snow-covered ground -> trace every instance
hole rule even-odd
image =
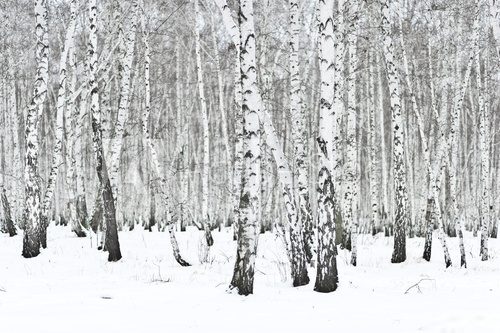
[[[204,247],[199,245],[203,233],[193,230],[177,234],[182,253],[193,267],[179,267],[172,257],[167,233],[136,231],[119,233],[123,259],[116,263],[108,263],[106,254],[95,250],[95,239],[78,239],[66,228],[52,226],[49,230],[48,248],[37,258],[25,259],[21,257],[22,238],[0,235],[0,332],[72,333],[86,332],[349,332],[500,332],[500,243],[495,239],[490,240],[490,261],[482,262],[478,259],[479,241],[467,233],[466,244],[469,268],[459,269],[458,239],[448,239],[454,266],[446,270],[438,241],[434,240],[433,255],[431,263],[422,260],[423,239],[408,239],[408,260],[402,264],[390,264],[392,240],[381,235],[360,237],[358,267],[349,267],[349,253],[341,251],[338,258],[340,285],[336,293],[320,294],[313,291],[315,271],[310,269],[311,285],[299,288],[290,287],[289,270],[280,240],[270,233],[260,236],[254,295],[243,297],[225,292],[232,275],[235,250],[230,231],[214,232],[215,244],[210,253],[209,264],[200,264],[198,258]],[[419,288],[407,289],[419,281]]]

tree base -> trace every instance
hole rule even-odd
[[[305,273],[303,273],[293,278],[293,287],[298,287],[303,286],[309,284],[310,280],[307,273],[307,270],[305,270]]]
[[[87,236],[85,231],[81,230],[73,230],[73,231],[77,236],[79,238],[83,238]]]
[[[401,263],[405,261],[406,259],[406,254],[404,253],[393,253],[391,260],[391,263]]]
[[[23,239],[23,245],[22,256],[25,258],[32,258],[38,256],[40,253],[40,246],[39,242],[35,239],[34,240],[34,236],[30,236],[26,233],[26,231]]]

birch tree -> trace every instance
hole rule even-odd
[[[200,31],[201,27],[201,16],[199,6],[199,0],[194,0],[195,18],[195,43],[196,63],[197,81],[201,119],[203,131],[203,155],[202,184],[202,224],[204,229],[206,241],[208,246],[213,246],[213,239],[210,230],[210,218],[208,210],[209,198],[210,154],[209,125],[207,105],[205,95],[205,90],[203,76],[203,72],[201,56]]]
[[[24,231],[22,256],[26,258],[36,257],[40,252],[40,228],[42,228],[40,221],[41,208],[40,205],[40,186],[38,178],[38,156],[39,152],[38,127],[39,120],[42,115],[47,94],[48,74],[48,30],[47,19],[48,15],[45,0],[34,0],[35,20],[35,32],[36,38],[35,51],[36,71],[33,96],[27,112],[25,123],[25,141],[26,145],[24,178],[25,188]]]
[[[92,120],[93,145],[96,162],[96,170],[100,185],[100,194],[102,198],[104,210],[104,218],[106,227],[105,246],[108,252],[108,261],[112,262],[120,260],[122,256],[121,254],[116,221],[116,212],[115,203],[103,148],[101,125],[101,113],[99,103],[99,90],[96,75],[98,66],[97,49],[97,0],[89,0],[88,4],[89,8],[88,19],[89,36],[87,54],[88,52],[88,84],[90,91],[90,109]]]
[[[356,267],[357,261],[356,234],[358,225],[355,213],[357,209],[358,186],[357,182],[358,178],[357,171],[357,153],[356,130],[357,123],[356,106],[356,70],[358,58],[357,53],[357,38],[358,14],[357,1],[350,1],[351,9],[353,15],[350,17],[351,23],[348,38],[349,66],[349,74],[347,80],[347,93],[348,97],[347,118],[346,143],[346,159],[344,169],[345,176],[344,203],[344,209],[343,209],[345,224],[350,227],[352,253],[351,254],[351,264]]]
[[[17,235],[17,231],[12,218],[11,209],[7,196],[6,190],[3,184],[4,183],[0,184],[0,199],[2,206],[4,214],[4,220],[5,226],[10,237],[16,236]]]
[[[466,261],[465,248],[463,240],[463,234],[460,220],[458,204],[458,184],[457,173],[458,175],[459,144],[460,118],[462,113],[467,87],[470,77],[474,61],[474,52],[476,52],[479,35],[478,19],[476,19],[474,23],[474,33],[472,39],[472,46],[469,52],[469,56],[465,73],[463,78],[459,87],[458,93],[454,100],[453,110],[451,116],[451,123],[448,146],[450,154],[450,168],[449,172],[450,194],[452,214],[453,218],[458,229],[459,239],[459,244],[461,255],[461,267],[466,265]]]
[[[407,214],[405,198],[407,195],[407,190],[405,178],[406,169],[404,156],[405,152],[404,143],[403,120],[401,107],[400,88],[398,70],[395,62],[394,45],[391,34],[391,22],[389,6],[390,2],[386,0],[382,2],[381,14],[382,20],[381,24],[383,40],[383,51],[386,67],[386,71],[389,87],[393,134],[393,172],[395,197],[394,236],[394,250],[392,256],[391,262],[396,263],[404,262],[406,259],[406,243],[405,226],[408,218]]]
[[[123,66],[123,75],[120,84],[120,92],[118,110],[118,114],[115,126],[115,137],[112,144],[111,151],[110,177],[115,201],[115,209],[118,204],[117,200],[119,196],[118,185],[120,180],[119,173],[121,150],[122,152],[123,138],[125,125],[128,118],[129,108],[129,103],[131,92],[131,75],[132,77],[135,43],[137,26],[138,6],[137,1],[133,1],[131,12],[132,17],[129,29],[125,43],[125,50],[121,63]]]
[[[66,104],[65,119],[66,145],[66,164],[67,168],[66,175],[66,183],[68,194],[68,206],[70,223],[72,231],[76,233],[77,236],[82,237],[87,236],[82,225],[82,220],[79,216],[78,212],[77,193],[76,165],[75,154],[75,129],[76,123],[75,118],[78,116],[76,112],[76,106],[73,98],[69,98]],[[68,52],[67,57],[70,69],[73,71],[69,81],[66,77],[67,85],[67,96],[72,96],[76,85],[76,72],[77,68],[75,63],[76,59],[75,54],[75,33],[73,32],[69,38]],[[77,6],[78,2],[75,0],[71,0],[71,9],[70,24],[74,25],[73,29],[76,28]]]
[[[334,99],[335,69],[334,65],[335,57],[335,43],[333,14],[334,0],[319,0],[319,9],[318,7],[320,39],[318,44],[319,48],[321,87],[319,124],[319,135],[317,139],[319,151],[318,172],[318,242],[317,275],[314,290],[320,292],[331,292],[337,290],[338,276],[336,258],[337,252],[335,241],[335,217],[337,213],[338,205],[336,201],[333,179],[334,147],[334,135],[339,135],[334,130],[335,113],[333,107]]]
[[[476,78],[476,82],[478,93],[479,115],[479,141],[481,161],[481,202],[480,223],[481,231],[480,252],[481,260],[484,261],[488,260],[488,245],[489,231],[491,212],[493,208],[490,202],[490,155],[489,151],[490,145],[490,120],[489,111],[486,105],[485,98],[485,94],[483,87],[481,71],[480,53],[479,42],[475,51]]]
[[[310,231],[312,222],[312,215],[309,196],[308,186],[309,182],[308,177],[308,165],[305,140],[306,136],[305,121],[305,111],[303,105],[301,93],[302,89],[301,85],[300,72],[301,68],[299,60],[299,46],[300,36],[299,13],[299,1],[295,0],[291,0],[289,3],[290,58],[289,62],[290,78],[290,112],[292,119],[292,133],[294,145],[295,162],[296,168],[295,174],[297,191],[296,196],[299,209],[299,229],[303,230],[304,235],[303,240],[305,253],[307,262],[311,261],[313,255],[312,250],[312,236]]]
[[[259,204],[260,180],[260,128],[257,110],[259,105],[255,51],[255,40],[253,0],[239,0],[240,57],[241,65],[241,78],[243,95],[242,106],[245,121],[243,130],[244,146],[244,175],[241,194],[238,227],[237,252],[233,275],[229,289],[235,290],[241,295],[253,294],[253,286],[259,222],[258,218],[260,209]]]
[[[368,87],[368,104],[367,104],[369,116],[369,134],[370,156],[370,164],[369,179],[370,189],[371,211],[371,215],[372,235],[376,234],[376,229],[379,224],[379,178],[377,173],[379,164],[379,160],[377,158],[377,145],[376,116],[375,89],[374,77],[375,75],[372,61],[373,61],[371,52],[369,52],[367,58],[369,72]]]

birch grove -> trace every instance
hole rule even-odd
[[[0,230],[10,239],[22,238],[22,257],[29,258],[50,253],[56,227],[67,228],[75,242],[106,251],[110,263],[131,255],[121,237],[144,230],[162,241],[163,251],[176,267],[207,267],[224,260],[232,265],[233,275],[224,282],[229,291],[246,296],[260,290],[259,279],[270,272],[260,241],[271,236],[277,247],[274,268],[291,287],[307,287],[328,294],[350,282],[344,273],[355,274],[366,267],[368,254],[382,238],[392,252],[386,263],[422,266],[435,261],[443,268],[469,269],[479,261],[494,260],[500,210],[499,5],[497,0],[423,2],[419,1],[291,0],[287,2],[242,0],[139,1],[77,0],[59,1],[25,0],[2,8],[5,20],[0,48]],[[227,233],[231,239],[232,251],[222,251]]]

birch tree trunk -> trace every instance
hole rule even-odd
[[[460,86],[458,93],[455,99],[451,116],[451,123],[448,146],[448,151],[451,153],[450,160],[449,181],[450,185],[450,192],[452,215],[456,225],[459,237],[459,246],[461,254],[461,267],[466,265],[466,261],[465,248],[463,240],[463,233],[461,223],[461,216],[459,216],[458,199],[458,174],[459,144],[460,118],[462,113],[467,87],[470,77],[474,60],[474,52],[476,52],[479,35],[478,22],[476,18],[474,25],[474,34],[472,40],[472,44],[465,74]]]
[[[368,50],[368,65],[369,71],[368,94],[369,94],[368,101],[369,125],[370,164],[369,176],[371,209],[371,218],[372,234],[374,237],[377,232],[377,228],[379,225],[379,178],[377,172],[380,161],[377,158],[377,146],[376,117],[375,89],[374,80],[375,75],[372,62],[372,54]]]
[[[233,204],[234,240],[236,240],[238,227],[237,226],[239,219],[239,205],[243,172],[244,153],[243,150],[243,129],[244,117],[242,109],[242,94],[240,56],[240,44],[238,38],[238,44],[236,47],[236,51],[237,61],[235,61],[234,74],[234,98],[235,120],[234,157],[233,189]]]
[[[36,40],[35,51],[36,71],[33,96],[27,112],[25,123],[25,142],[26,146],[24,179],[25,183],[25,199],[23,248],[22,253],[23,257],[27,258],[36,257],[40,252],[40,232],[42,227],[40,221],[41,214],[40,199],[40,186],[38,178],[38,153],[39,148],[38,133],[38,122],[43,112],[45,99],[47,95],[48,73],[48,44],[47,5],[45,0],[34,0],[35,20],[35,28]]]
[[[131,13],[132,17],[131,23],[125,43],[125,51],[121,63],[123,66],[123,76],[120,83],[120,91],[117,120],[115,126],[115,135],[111,149],[111,161],[109,173],[113,191],[115,203],[115,208],[120,206],[122,203],[118,200],[120,195],[119,194],[118,186],[120,182],[120,171],[119,173],[121,150],[122,150],[124,129],[128,118],[129,108],[129,102],[131,91],[131,79],[137,26],[138,6],[137,0],[132,3]],[[122,210],[116,210],[119,212]]]
[[[209,123],[207,105],[205,95],[205,90],[203,76],[203,71],[201,58],[200,29],[201,19],[199,5],[199,0],[194,0],[195,18],[196,16],[195,25],[195,43],[196,63],[197,81],[201,118],[203,133],[203,158],[202,181],[202,224],[204,229],[206,241],[208,246],[213,246],[213,240],[210,229],[210,218],[208,209],[209,201],[209,195],[210,191],[209,187],[210,167],[210,156]]]
[[[394,238],[394,249],[391,260],[392,263],[400,263],[406,261],[406,241],[405,226],[408,219],[407,209],[405,199],[407,195],[407,187],[405,177],[406,170],[404,154],[405,154],[403,124],[403,120],[401,108],[400,87],[398,71],[394,55],[394,43],[391,34],[391,26],[389,6],[389,1],[385,0],[382,3],[381,15],[382,13],[382,21],[381,25],[383,38],[383,50],[386,66],[386,70],[389,87],[393,134],[393,174],[395,194]]]
[[[67,169],[66,178],[66,182],[68,194],[68,206],[71,229],[79,237],[85,237],[86,234],[82,225],[82,220],[79,218],[77,202],[77,188],[75,150],[75,129],[76,123],[75,118],[77,117],[75,105],[73,98],[69,98],[66,104],[65,121],[66,143],[66,163]],[[67,83],[67,96],[72,96],[76,85],[76,69],[77,71],[75,53],[75,34],[73,33],[70,37],[67,56],[70,68],[72,71],[71,79]],[[71,12],[70,23],[74,22],[76,28],[77,4],[77,0],[72,0],[71,5]]]
[[[344,87],[345,83],[344,76],[345,49],[346,33],[344,15],[346,0],[338,0],[336,9],[334,8],[333,24],[334,52],[334,75],[335,79],[333,84],[334,94],[333,105],[334,121],[332,131],[334,132],[332,157],[333,167],[331,175],[335,190],[336,199],[339,203],[339,207],[335,211],[335,219],[337,238],[341,241],[341,246],[350,250],[351,248],[349,227],[343,219],[344,212],[341,211],[341,197],[343,172],[342,147],[342,122],[345,114],[344,99]]]
[[[88,23],[89,30],[88,51],[89,66],[88,75],[90,94],[90,107],[92,118],[93,144],[96,161],[96,167],[97,175],[99,180],[104,210],[104,217],[106,226],[105,247],[108,252],[108,261],[112,262],[120,260],[122,256],[120,250],[116,221],[116,214],[115,203],[103,149],[101,126],[101,117],[99,103],[99,91],[96,77],[97,67],[97,0],[89,0],[88,4],[89,8]]]
[[[481,161],[481,200],[480,221],[481,233],[480,252],[481,260],[484,261],[488,260],[488,244],[490,219],[493,207],[490,201],[491,200],[490,185],[490,160],[489,156],[490,140],[490,120],[489,111],[485,104],[485,94],[483,88],[481,72],[480,53],[479,43],[478,43],[475,54],[476,76],[476,83],[478,91],[479,113],[479,141]]]
[[[235,290],[241,295],[253,294],[253,286],[259,222],[258,218],[260,209],[259,204],[260,182],[260,129],[258,113],[259,102],[255,52],[255,42],[253,0],[239,0],[239,9],[241,78],[243,95],[242,106],[245,121],[243,133],[244,143],[244,179],[241,192],[236,261],[232,280],[229,288]]]
[[[346,145],[346,157],[344,169],[345,176],[344,189],[344,209],[343,209],[345,225],[349,226],[351,237],[351,265],[356,266],[357,262],[357,257],[356,236],[358,224],[355,215],[358,207],[357,202],[358,193],[357,192],[358,183],[357,164],[357,151],[356,130],[357,124],[356,105],[356,70],[358,58],[357,55],[357,26],[358,24],[357,1],[349,1],[354,15],[350,17],[351,23],[348,38],[349,66],[349,75],[347,79],[347,93],[348,97],[347,118]]]
[[[308,165],[305,140],[307,133],[305,127],[305,111],[303,107],[301,92],[302,90],[301,86],[299,54],[300,29],[299,20],[299,2],[296,0],[291,0],[289,4],[290,58],[289,62],[290,78],[290,112],[292,119],[292,134],[294,145],[294,152],[296,169],[295,174],[297,191],[295,197],[298,201],[297,204],[299,208],[298,235],[303,234],[303,245],[306,258],[306,261],[310,263],[313,255],[312,247],[313,243],[312,236],[312,215],[309,196],[308,186],[309,182],[308,177]]]
[[[75,68],[75,72],[73,74],[73,82],[76,82],[76,76],[81,72],[85,82],[83,85],[79,106],[75,105],[75,138],[74,153],[76,161],[76,192],[77,196],[76,201],[77,219],[83,224],[87,219],[88,214],[86,200],[86,190],[85,175],[86,173],[84,161],[84,153],[86,141],[86,125],[88,112],[87,107],[88,88],[88,64],[84,61],[83,69],[79,68]],[[74,64],[77,66],[76,58]]]
[[[333,165],[335,157],[334,152],[334,136],[339,134],[334,132],[335,109],[331,109],[334,102],[334,85],[336,80],[334,63],[335,59],[335,44],[333,14],[334,0],[319,0],[319,29],[320,33],[319,50],[321,86],[319,128],[319,135],[317,139],[319,151],[318,172],[318,250],[317,275],[314,290],[320,292],[331,292],[337,290],[338,278],[336,259],[337,251],[335,243],[335,220],[338,208],[335,195],[335,189],[333,179]]]
[[[5,188],[2,183],[1,185],[0,183],[0,200],[3,208],[4,214],[5,225],[10,237],[16,236],[17,235],[17,231],[15,226],[13,222],[10,205],[7,196]]]

